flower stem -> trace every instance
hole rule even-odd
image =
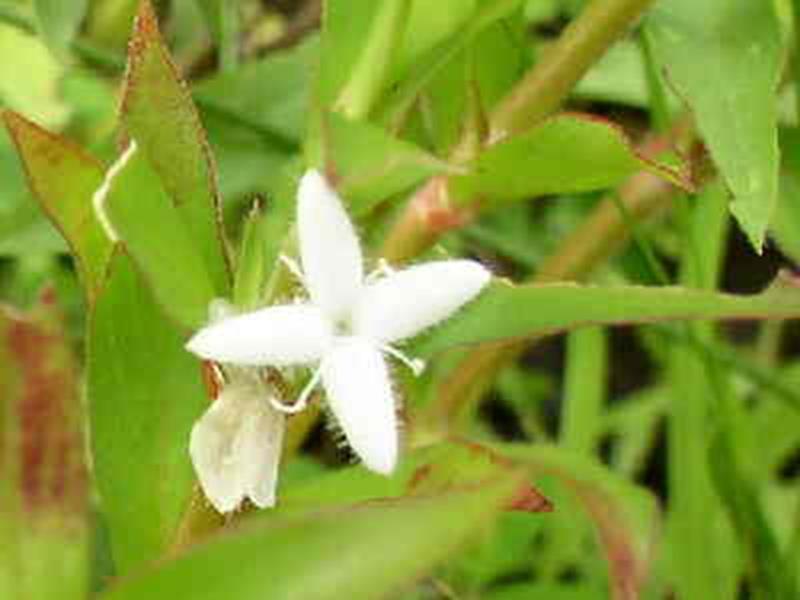
[[[640,16],[655,0],[592,0],[579,17],[568,26],[551,49],[510,92],[489,117],[488,142],[492,143],[530,128],[557,109],[574,86],[592,65],[598,61],[608,49]],[[453,227],[468,222],[476,212],[475,201],[453,204],[448,201],[446,180],[437,178],[424,187],[413,197],[387,237],[381,252],[389,261],[401,262],[419,254],[435,243],[444,232]],[[453,161],[464,154],[463,146],[474,139],[473,132],[468,130],[453,152]],[[431,186],[438,189],[433,195]]]
[[[411,5],[410,0],[386,0],[379,4],[368,39],[350,78],[341,93],[336,103],[338,110],[352,119],[361,119],[368,115],[382,92],[404,34]]]
[[[490,120],[490,141],[495,141],[524,131],[535,125],[558,108],[574,86],[615,41],[629,29],[654,0],[592,0],[577,19],[570,24],[543,58],[497,107]]]

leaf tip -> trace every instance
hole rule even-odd
[[[134,24],[132,40],[140,40],[144,41],[149,40],[160,39],[161,35],[159,29],[158,18],[150,0],[141,0],[139,6]]]
[[[34,125],[18,113],[10,109],[0,108],[0,117],[9,133],[16,141],[18,135],[23,128],[28,125],[32,126]]]

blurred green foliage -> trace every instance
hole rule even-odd
[[[800,257],[797,35],[800,4],[793,0],[443,0],[298,0],[264,1],[0,0],[0,105],[6,126],[0,138],[0,596],[12,598],[367,598],[515,600],[793,598],[800,592],[798,331],[800,296],[794,266]],[[477,302],[409,346],[430,363],[422,378],[396,372],[407,450],[396,475],[386,478],[352,465],[313,411],[291,419],[276,510],[216,515],[197,489],[187,449],[190,428],[209,402],[201,363],[182,348],[188,336],[206,321],[209,301],[224,296],[245,310],[293,298],[297,293],[279,256],[295,254],[294,197],[298,176],[310,166],[327,172],[362,231],[370,270],[382,256],[398,263],[446,255],[468,255],[490,265],[497,277]],[[284,373],[289,392],[304,382],[297,373]]]

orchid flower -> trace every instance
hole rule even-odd
[[[490,279],[490,272],[477,262],[466,260],[446,260],[417,265],[378,278],[364,277],[362,252],[355,230],[337,195],[320,173],[311,169],[301,179],[298,192],[297,221],[302,273],[297,272],[310,297],[306,302],[264,308],[211,324],[193,335],[186,348],[204,359],[240,365],[285,367],[303,365],[317,365],[313,375],[293,407],[276,402],[276,407],[287,412],[301,410],[320,381],[325,389],[327,401],[348,442],[369,469],[385,474],[392,472],[397,461],[399,437],[394,394],[385,355],[396,357],[418,372],[421,364],[408,358],[393,346],[446,318],[478,294]]]
[[[274,408],[269,400],[269,392],[255,373],[233,368],[228,370],[230,381],[223,386],[217,398],[202,417],[195,424],[191,433],[189,451],[202,489],[213,506],[221,513],[227,513],[237,509],[247,497],[259,508],[274,506],[278,467],[285,426],[285,416]]]

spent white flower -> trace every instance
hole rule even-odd
[[[207,498],[219,512],[226,513],[236,510],[247,497],[259,508],[274,506],[279,461],[285,426],[285,416],[274,408],[269,400],[270,393],[254,374],[231,369],[229,382],[223,386],[217,398],[193,427],[190,439],[190,455],[201,486]]]
[[[477,262],[466,260],[446,260],[417,265],[378,278],[364,277],[362,252],[353,226],[337,195],[320,173],[311,169],[302,178],[298,192],[297,222],[302,272],[300,276],[309,295],[309,302],[269,307],[224,320],[200,330],[187,344],[187,349],[207,360],[249,366],[271,365],[277,367],[319,364],[295,406],[277,406],[288,412],[302,409],[320,379],[329,405],[352,448],[370,470],[388,474],[395,468],[399,439],[394,393],[384,354],[395,356],[417,371],[421,363],[410,360],[392,346],[445,319],[478,294],[490,279],[490,272]]]

